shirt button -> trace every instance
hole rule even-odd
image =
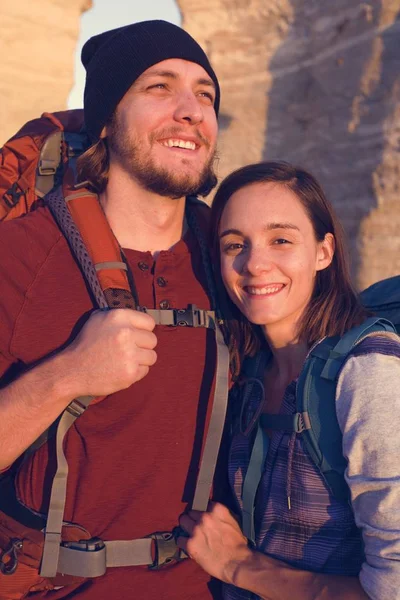
[[[160,309],[165,310],[165,309],[169,309],[170,305],[169,301],[167,300],[161,300],[159,304]]]
[[[157,280],[157,282],[158,286],[163,287],[165,287],[167,285],[167,281],[162,277],[158,277]]]
[[[147,271],[149,268],[148,264],[142,261],[141,260],[138,264],[139,269],[143,271]]]

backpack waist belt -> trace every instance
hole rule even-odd
[[[176,532],[157,532],[145,538],[130,540],[104,541],[98,538],[94,538],[77,542],[65,542],[59,547],[58,573],[86,578],[98,577],[104,575],[107,568],[147,565],[151,570],[156,570],[173,562],[174,563],[187,558],[186,554],[175,545],[179,527]]]

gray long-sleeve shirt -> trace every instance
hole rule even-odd
[[[337,416],[343,433],[343,451],[349,462],[345,478],[349,485],[356,524],[361,529],[365,548],[365,561],[362,565],[360,576],[361,585],[372,600],[400,600],[400,387],[400,361],[399,357],[373,353],[367,355],[352,357],[346,362],[338,381],[336,397]]]

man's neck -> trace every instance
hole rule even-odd
[[[185,223],[184,217],[185,205],[185,198],[173,199],[156,194],[141,187],[136,180],[122,173],[110,177],[106,190],[100,196],[100,201],[108,221],[121,247],[142,251],[149,251],[156,256],[160,251],[169,249],[179,241],[184,233]]]

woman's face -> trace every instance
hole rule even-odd
[[[268,326],[286,323],[290,326],[295,325],[310,300],[314,287],[316,272],[327,267],[332,260],[334,243],[332,234],[328,234],[323,242],[317,242],[311,221],[297,196],[285,186],[274,183],[255,183],[242,188],[231,196],[223,212],[219,229],[222,278],[231,300],[252,323]]]

